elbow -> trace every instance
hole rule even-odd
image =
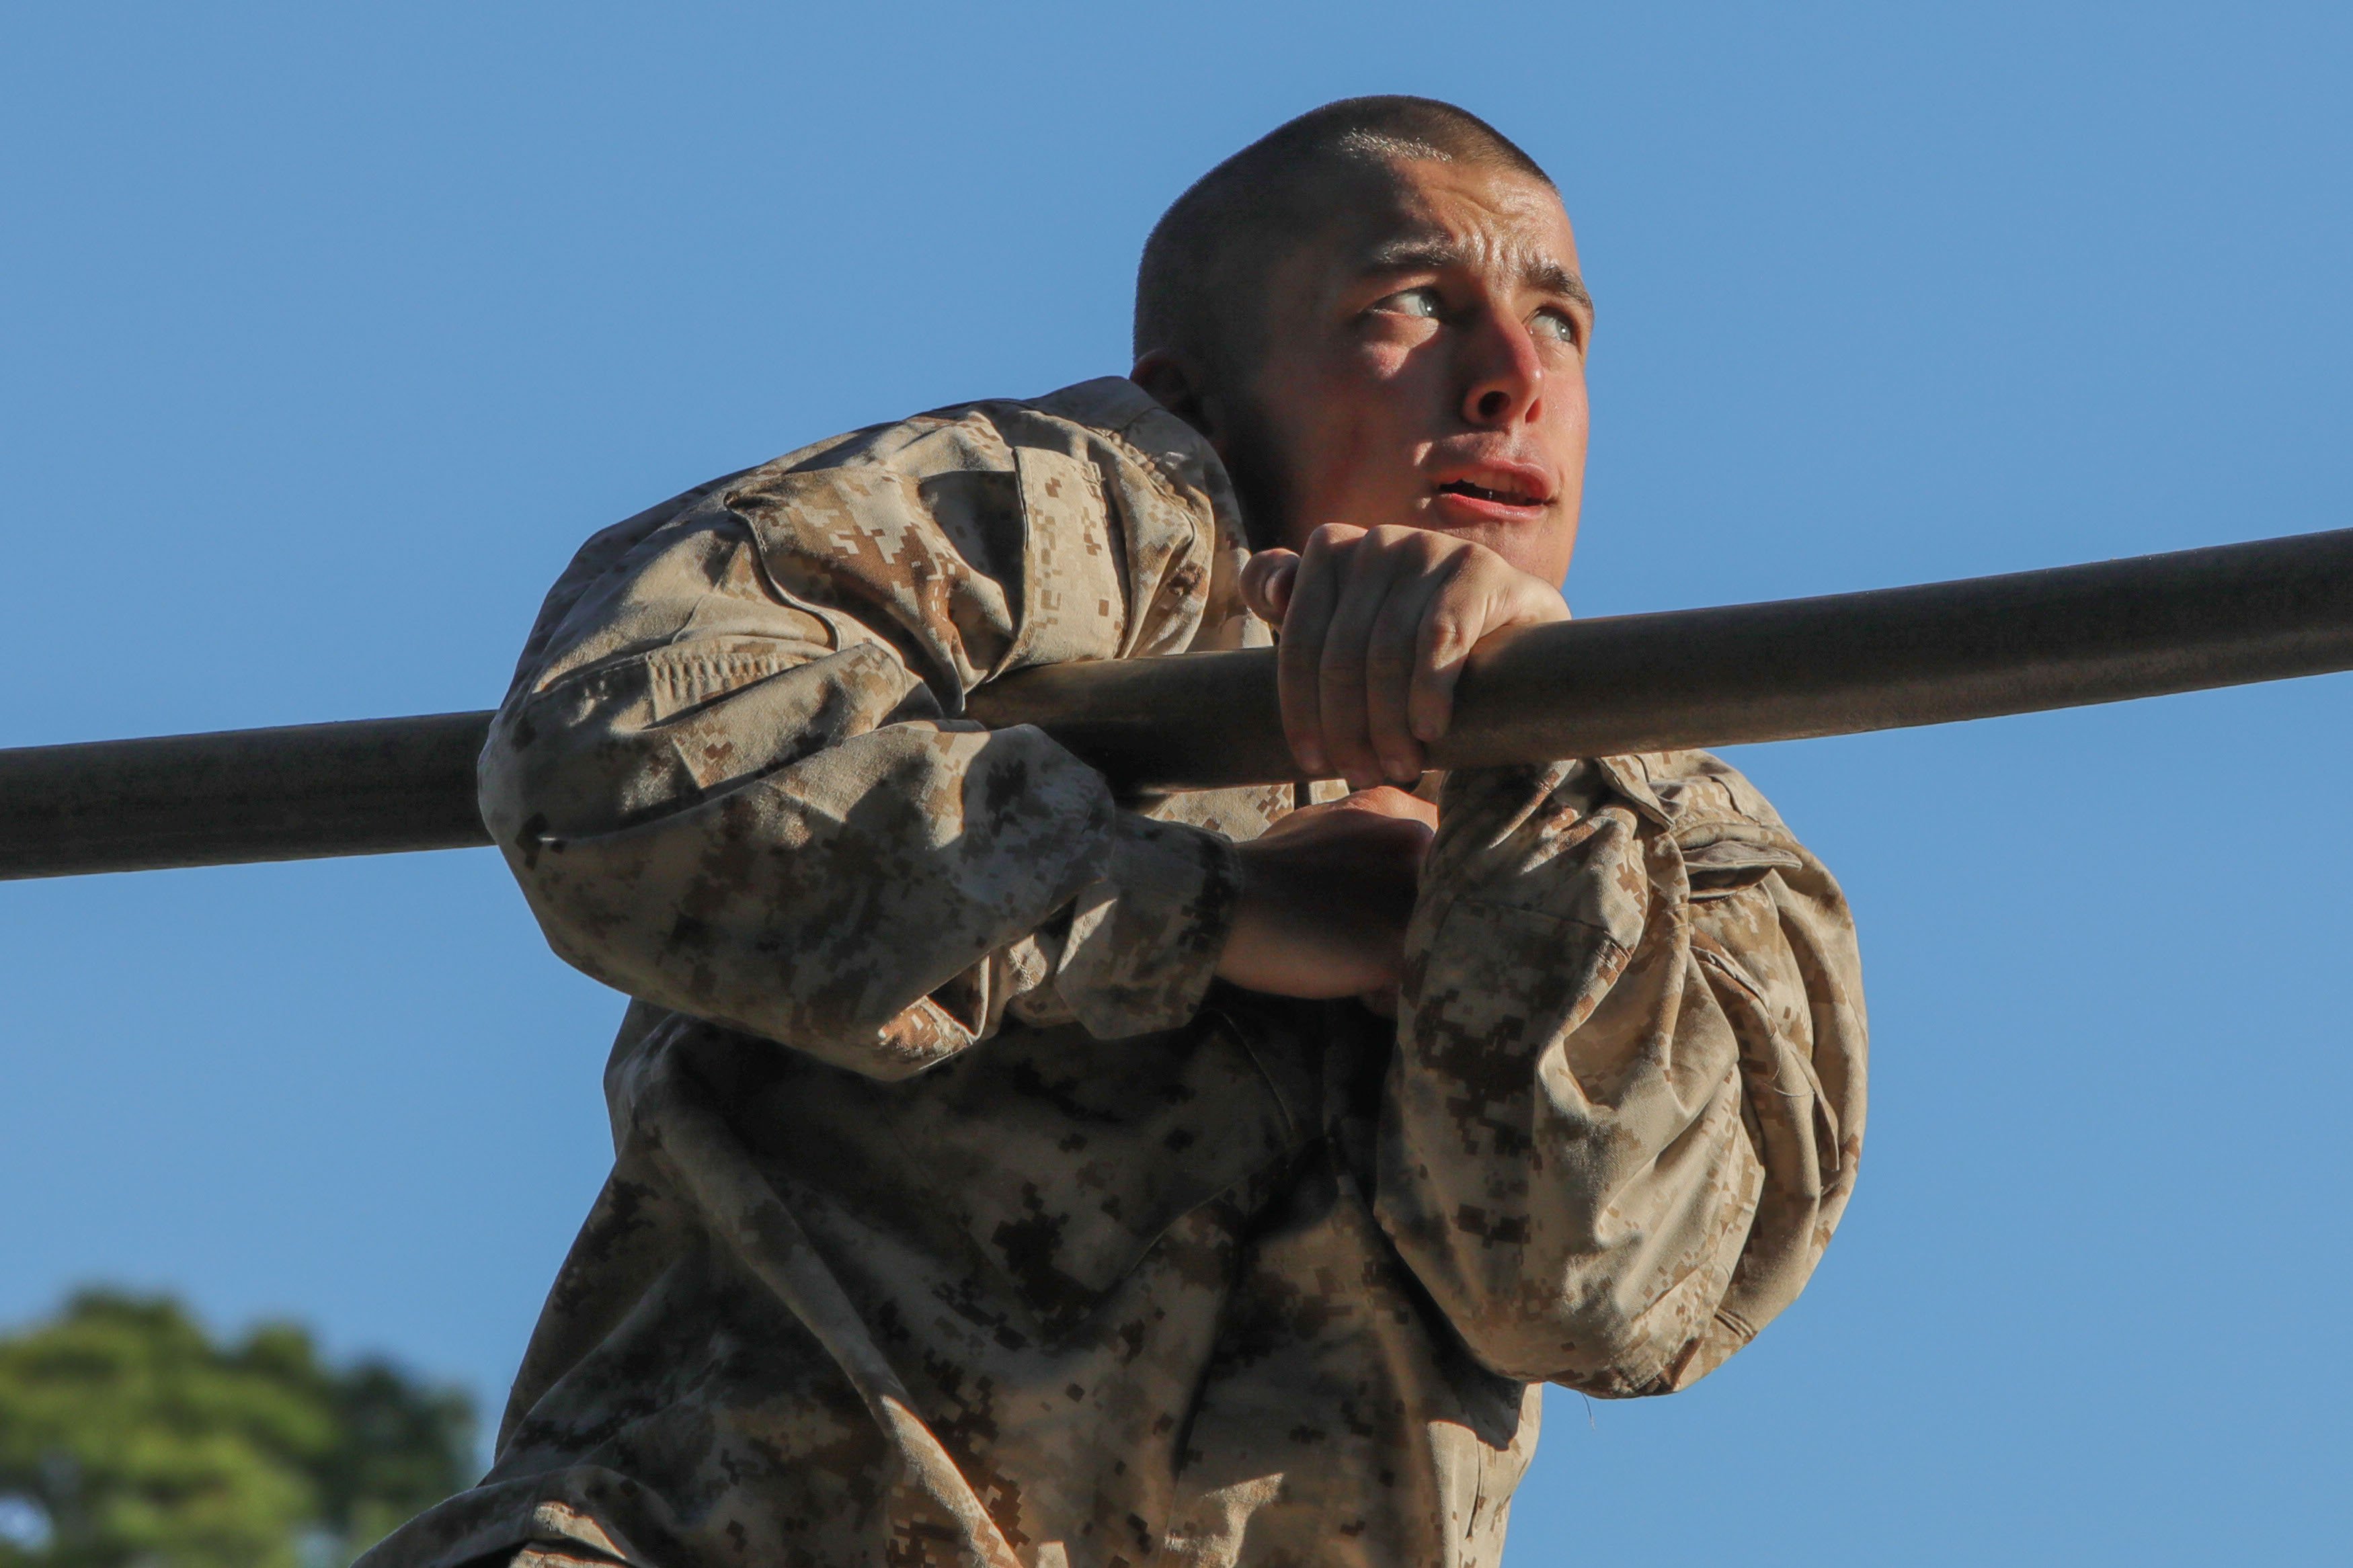
[[[1749,1333],[1725,1311],[1725,1270],[1715,1258],[1668,1280],[1621,1267],[1579,1268],[1576,1262],[1485,1279],[1456,1273],[1433,1293],[1471,1354],[1490,1370],[1518,1381],[1557,1383],[1599,1397],[1632,1397],[1668,1393],[1687,1386],[1730,1352],[1713,1349],[1720,1340],[1744,1343]]]
[[[632,800],[649,802],[682,794],[659,754],[586,710],[574,692],[559,691],[512,699],[494,717],[476,768],[477,806],[494,841],[522,870],[550,841],[609,831],[627,819]]]
[[[493,842],[522,875],[527,862],[535,866],[541,836],[545,832],[546,814],[537,805],[535,784],[515,740],[513,718],[503,709],[494,719],[476,767],[477,805],[480,817]]]
[[[1554,1300],[1549,1303],[1497,1301],[1469,1303],[1449,1316],[1472,1355],[1489,1370],[1517,1381],[1558,1383],[1600,1397],[1626,1397],[1669,1391],[1668,1371],[1671,1361],[1645,1314],[1631,1314],[1605,1306]]]

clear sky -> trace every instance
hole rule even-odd
[[[1599,306],[1586,539],[1567,588],[1583,616],[1862,588],[2352,524],[2353,15],[2341,6],[2123,5],[758,7],[19,5],[0,12],[0,745],[491,706],[543,591],[587,532],[702,479],[860,423],[1122,371],[1134,255],[1158,210],[1208,163],[1292,113],[1343,94],[1405,89],[1453,99],[1496,121],[1560,178]],[[2353,1030],[2348,1019],[2347,678],[1936,730],[1745,750],[1736,757],[1844,879],[1860,915],[1877,1047],[1871,1134],[1858,1201],[1809,1294],[1751,1349],[1689,1394],[1625,1405],[1558,1394],[1514,1524],[1514,1565],[2325,1562],[2353,1527],[2346,1298]],[[33,1317],[86,1279],[174,1287],[226,1329],[280,1311],[500,1399],[543,1292],[608,1159],[597,1074],[621,1003],[548,954],[497,858],[480,852],[0,885],[0,1323]]]

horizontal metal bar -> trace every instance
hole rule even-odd
[[[1437,764],[1461,766],[1811,737],[2025,712],[2353,668],[2353,529],[2031,573],[1809,599],[1572,622],[1493,637],[1474,650]],[[481,845],[490,841],[476,815],[473,770],[490,715],[464,713],[0,752],[0,879]],[[992,725],[1035,722],[1128,788],[1177,788],[1284,781],[1297,776],[1282,735],[1271,650],[1053,666],[1010,675],[971,694],[968,712]]]
[[[481,846],[491,842],[475,806],[475,767],[491,714],[482,711],[183,735],[0,751],[0,879]]]
[[[1454,767],[1794,739],[1971,720],[2353,668],[2353,529],[2012,574],[1814,598],[1576,621],[1497,635],[1481,643],[1468,660],[1449,735],[1430,751],[1434,765]],[[1204,787],[1297,777],[1281,732],[1271,649],[1041,668],[1018,673],[974,692],[969,711],[987,722],[1033,721],[1114,777],[1160,787]]]

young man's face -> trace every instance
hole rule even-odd
[[[1269,278],[1259,372],[1239,412],[1250,426],[1235,443],[1272,510],[1281,542],[1295,549],[1325,523],[1433,529],[1490,547],[1524,572],[1557,584],[1567,572],[1576,538],[1588,428],[1584,362],[1592,320],[1568,220],[1557,195],[1539,179],[1466,163],[1399,162],[1389,179],[1366,179],[1345,205],[1348,216],[1279,264]]]

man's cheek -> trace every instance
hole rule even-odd
[[[1333,444],[1321,490],[1323,504],[1318,522],[1342,522],[1367,529],[1385,525],[1418,523],[1425,487],[1413,459],[1418,445],[1383,420],[1353,422],[1343,437]]]
[[[1423,355],[1416,352],[1420,345],[1385,340],[1364,342],[1356,356],[1356,371],[1362,379],[1372,385],[1385,385],[1409,373]]]

